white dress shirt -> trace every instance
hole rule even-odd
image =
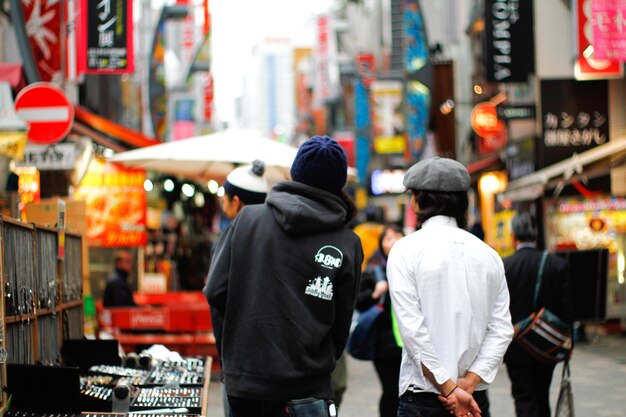
[[[456,219],[445,216],[435,216],[424,222],[422,228],[395,243],[389,255],[387,269],[392,305],[404,344],[399,385],[400,396],[413,384],[412,390],[439,393],[437,389],[423,374],[421,364],[431,371],[439,385],[450,379],[455,382],[469,371],[478,374],[485,383],[478,386],[477,390],[485,390],[494,379],[513,334],[509,308],[509,295],[502,260],[492,248],[470,233],[457,227]]]

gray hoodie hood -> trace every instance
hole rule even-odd
[[[274,217],[284,231],[290,234],[310,233],[316,231],[324,231],[337,229],[343,227],[347,212],[345,204],[340,197],[329,192],[294,181],[286,181],[276,184],[269,192],[266,202],[272,209]]]

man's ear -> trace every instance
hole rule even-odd
[[[235,203],[235,205],[237,209],[237,213],[239,213],[241,211],[245,204],[243,202],[237,195],[233,195],[231,200],[234,205]]]

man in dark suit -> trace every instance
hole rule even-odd
[[[503,260],[510,296],[510,310],[512,322],[516,323],[525,318],[535,311],[533,301],[536,281],[543,251],[536,249],[537,228],[535,220],[528,212],[517,214],[511,221],[511,226],[516,252]],[[511,382],[517,417],[550,417],[549,390],[555,365],[541,362],[526,352],[515,340],[510,345],[504,358]],[[571,324],[573,314],[567,266],[565,261],[556,256],[548,255],[545,265],[536,308],[546,307],[562,319]]]

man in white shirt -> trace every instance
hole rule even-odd
[[[495,377],[513,334],[509,310],[509,295],[502,260],[494,250],[466,230],[467,191],[470,181],[469,174],[463,165],[450,159],[436,157],[421,161],[409,169],[403,183],[411,193],[411,204],[417,216],[417,222],[421,229],[396,242],[389,256],[387,271],[393,308],[404,345],[399,385],[400,401],[398,417],[421,415],[428,416],[489,416],[489,403],[486,390]]]

